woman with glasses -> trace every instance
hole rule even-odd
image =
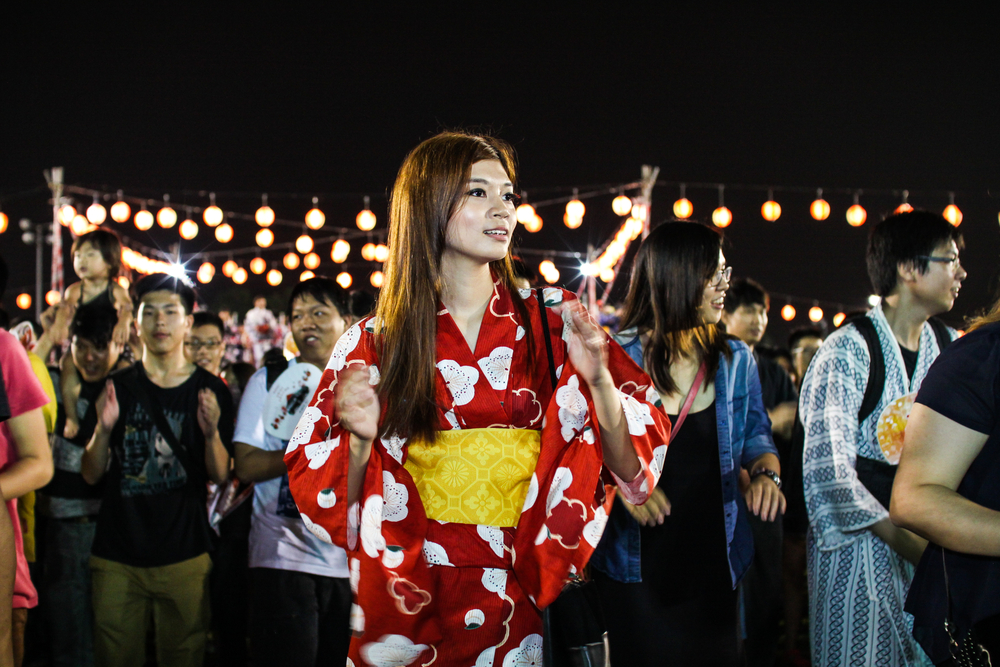
[[[677,222],[660,225],[645,240],[637,255],[618,342],[652,378],[659,395],[653,399],[673,423],[669,448],[655,463],[661,477],[649,500],[641,507],[616,499],[603,539],[592,560],[606,618],[613,665],[742,665],[737,587],[754,554],[747,511],[773,522],[785,507],[780,489],[780,466],[763,403],[757,369],[750,349],[740,341],[726,336],[718,326],[733,269],[726,266],[720,233],[699,223]],[[751,474],[750,486],[741,494],[738,482],[741,467]]]

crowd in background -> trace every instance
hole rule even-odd
[[[374,299],[319,277],[299,284],[277,317],[262,294],[244,316],[195,301],[193,289],[163,275],[141,279],[126,304],[113,288],[116,240],[97,234],[74,244],[74,265],[81,280],[37,323],[3,322],[19,345],[0,354],[9,406],[0,484],[14,523],[0,522],[0,548],[15,553],[12,618],[3,617],[16,664],[95,664],[188,664],[344,664],[349,637],[363,632],[364,620],[351,605],[350,567],[343,550],[296,508],[282,456],[342,333],[373,310]],[[735,665],[942,664],[950,655],[937,617],[954,606],[957,628],[987,638],[1000,610],[976,588],[997,566],[993,510],[971,508],[946,493],[925,495],[926,484],[948,487],[993,509],[996,459],[976,458],[997,448],[996,310],[978,323],[975,353],[957,345],[947,364],[931,364],[959,335],[933,318],[948,311],[966,274],[959,259],[962,237],[939,216],[918,212],[891,217],[874,228],[867,268],[882,302],[868,313],[855,313],[838,329],[799,328],[784,345],[764,347],[770,303],[766,289],[749,278],[734,278],[722,257],[710,280],[727,340],[716,353],[733,363],[727,344],[753,374],[748,392],[725,400],[760,402],[760,428],[768,432],[752,456],[775,465],[736,465],[739,490],[726,491],[752,538],[742,543],[730,525],[722,593],[738,613],[732,618],[740,639]],[[660,498],[638,507],[617,503],[623,522],[635,520],[652,545],[654,524],[683,520],[682,484],[684,459],[667,459]],[[677,541],[702,539],[675,531],[655,554],[678,569],[666,584],[674,595],[701,596],[708,548],[678,556],[671,551]],[[640,318],[629,310],[605,313],[603,322],[640,367],[649,358]],[[938,457],[923,440],[953,428],[965,448],[946,479],[932,479]],[[615,587],[629,580],[599,547],[593,563],[607,599],[622,605],[636,589]],[[915,400],[920,420],[913,464],[892,484],[903,441],[902,427]],[[959,524],[978,511],[985,534],[973,537],[924,517],[945,506]],[[630,641],[626,610],[610,614],[611,656]],[[963,405],[939,385],[916,392],[938,378],[962,385]],[[946,552],[954,572],[951,593],[927,554],[942,568]],[[750,498],[758,486],[774,492],[774,512]],[[686,434],[716,427],[692,417],[707,407],[696,402]],[[906,599],[912,584],[924,586],[926,597]],[[974,488],[962,481],[969,468],[978,475]],[[914,495],[897,498],[901,478]],[[169,361],[142,369],[150,355]],[[164,525],[145,525],[152,511]],[[50,434],[41,448],[37,432]],[[15,420],[30,413],[30,426]]]

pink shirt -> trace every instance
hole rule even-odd
[[[44,406],[50,401],[34,374],[26,352],[16,338],[4,330],[0,330],[0,366],[12,418]],[[38,602],[37,592],[30,579],[28,568],[23,551],[23,538],[17,511],[17,499],[10,499],[6,504],[14,530],[17,564],[12,608],[34,608]],[[17,458],[16,447],[6,422],[0,424],[0,471],[7,469]]]

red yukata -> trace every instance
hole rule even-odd
[[[670,426],[663,413],[652,406],[657,397],[651,381],[617,344],[609,341],[609,368],[618,388],[633,445],[643,468],[633,481],[617,480],[603,465],[602,444],[588,388],[567,357],[568,318],[546,309],[559,385],[553,393],[539,306],[533,292],[520,291],[531,320],[535,356],[530,357],[526,334],[507,289],[496,284],[473,354],[446,308],[438,313],[436,398],[439,430],[492,428],[541,431],[537,460],[516,526],[506,527],[429,520],[414,480],[407,467],[407,442],[401,437],[381,437],[374,442],[359,503],[347,506],[349,434],[340,427],[333,400],[338,374],[349,366],[371,365],[371,384],[379,382],[374,320],[366,319],[349,329],[338,342],[312,402],[300,421],[285,454],[291,489],[307,526],[314,534],[347,550],[355,601],[352,611],[353,636],[347,663],[351,667],[417,665],[503,667],[541,664],[542,626],[539,610],[555,600],[570,575],[583,569],[603,533],[613,496],[609,485],[616,482],[627,501],[642,504],[656,484],[663,463]],[[556,288],[543,290],[547,308],[576,297],[572,293]]]

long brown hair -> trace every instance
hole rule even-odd
[[[695,355],[706,362],[709,379],[714,378],[720,353],[731,359],[727,337],[716,324],[703,324],[700,311],[706,284],[717,271],[722,239],[721,234],[713,228],[695,222],[671,222],[655,228],[644,241],[637,254],[620,329],[636,327],[640,333],[648,333],[650,338],[644,352],[644,366],[657,387],[671,395],[679,390],[670,373],[670,366],[678,357]]]
[[[435,385],[437,306],[442,285],[439,271],[447,225],[460,203],[467,187],[473,163],[484,160],[498,160],[516,187],[516,162],[513,148],[501,139],[462,132],[443,132],[421,143],[406,156],[398,173],[390,200],[388,256],[384,266],[385,279],[376,308],[377,349],[380,361],[379,397],[386,410],[380,433],[433,441],[437,423]],[[527,312],[515,286],[512,261],[509,249],[505,259],[489,263],[492,272],[508,289],[525,328],[531,330]]]
[[[968,324],[967,332],[970,332],[983,326],[1000,321],[1000,298],[998,298],[989,310],[976,317],[972,318]]]

